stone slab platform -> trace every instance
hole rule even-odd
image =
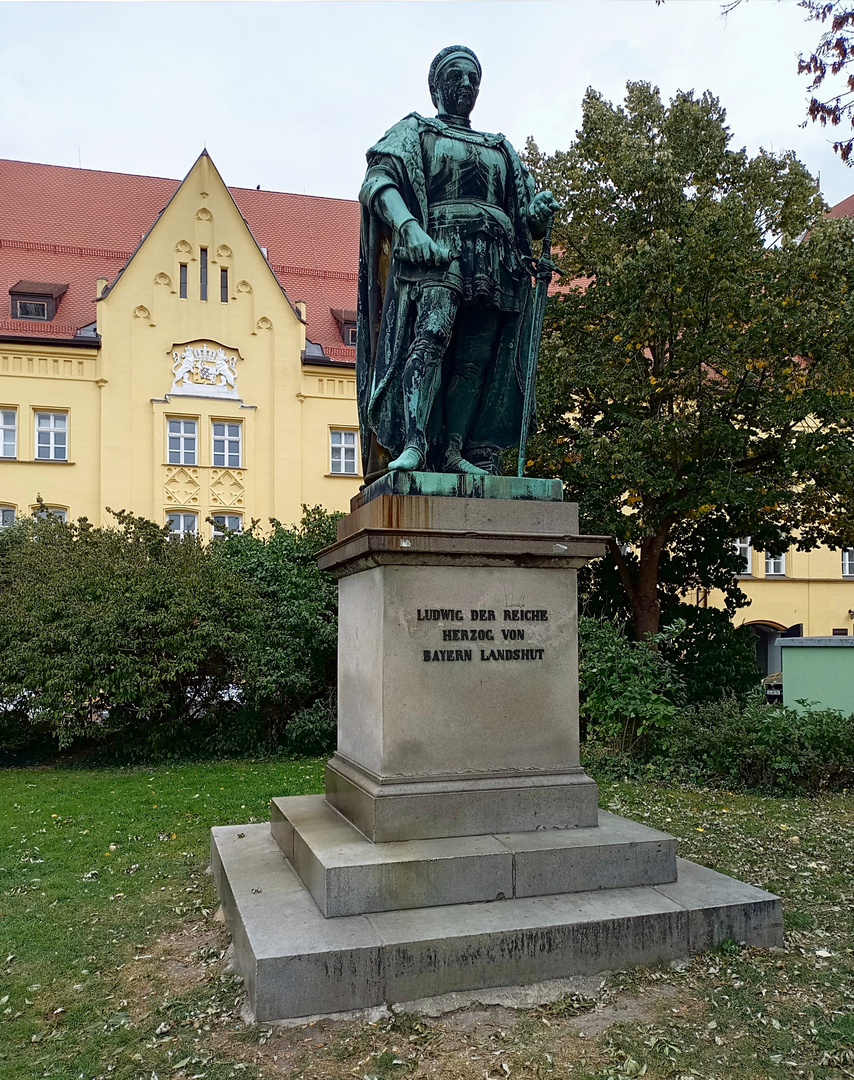
[[[526,985],[550,979],[656,963],[697,953],[731,937],[763,948],[782,945],[782,907],[778,897],[691,863],[678,859],[678,880],[670,884],[375,913],[326,919],[278,847],[267,823],[220,827],[212,830],[212,871],[234,944],[236,967],[245,980],[249,1003],[259,1022],[412,1001],[441,994],[498,986]]]
[[[579,533],[578,504],[549,501],[535,501],[470,498],[445,498],[423,495],[378,494],[338,521],[337,536],[340,541],[365,529],[393,529],[404,532],[430,530],[448,533],[502,534],[535,536],[577,537]]]
[[[598,827],[540,830],[524,833],[457,837],[373,844],[331,807],[322,795],[273,798],[271,806],[271,830],[274,838],[326,918],[375,912],[668,883],[676,879],[676,838],[600,810]]]

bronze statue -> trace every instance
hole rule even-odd
[[[549,191],[536,194],[529,174],[505,136],[472,131],[469,117],[478,95],[482,70],[476,55],[463,45],[443,48],[430,65],[429,88],[438,116],[429,119],[413,112],[392,127],[367,153],[368,169],[359,197],[362,204],[357,339],[357,382],[364,474],[368,483],[387,470],[485,474],[501,472],[502,451],[519,443],[532,323],[532,238],[542,237],[558,205]]]

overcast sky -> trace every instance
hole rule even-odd
[[[425,73],[434,54],[446,44],[465,43],[477,52],[485,69],[474,126],[504,133],[520,148],[530,133],[545,151],[568,147],[580,122],[580,103],[586,86],[593,86],[611,100],[621,100],[627,80],[650,80],[668,97],[681,89],[712,90],[726,107],[735,147],[794,150],[820,182],[831,205],[854,193],[854,174],[831,153],[829,132],[804,122],[807,79],[797,74],[797,55],[816,44],[820,32],[793,0],[749,0],[724,19],[716,0],[578,0],[426,0],[325,0],[282,2],[0,2],[0,156],[44,163],[182,178],[205,145],[229,185],[355,198],[364,169],[364,150],[408,111],[431,112]]]

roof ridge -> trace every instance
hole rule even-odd
[[[148,174],[131,173],[113,170],[85,168],[77,166],[58,165],[42,162],[23,161],[19,159],[12,159],[0,158],[0,164],[8,163],[14,165],[35,166],[40,168],[55,169],[75,173],[94,173],[99,175],[122,176],[127,177],[158,180],[179,183],[181,182],[173,177],[155,176]]]
[[[157,180],[181,185],[182,180],[173,177],[106,169],[97,169],[55,164],[43,162],[23,161],[12,158],[0,158],[0,164],[9,164],[17,166],[34,166],[40,168],[60,170],[77,174],[84,173],[92,173],[103,176],[113,176],[147,180]],[[326,202],[357,203],[359,199],[302,193],[274,188],[255,188],[238,185],[226,185],[230,191],[290,196],[294,198],[317,200]],[[210,158],[210,154],[205,147],[199,157],[205,154]]]

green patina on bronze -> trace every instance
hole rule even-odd
[[[441,50],[430,66],[429,87],[438,115],[430,119],[413,112],[397,123],[367,152],[368,170],[359,196],[362,205],[357,336],[357,385],[364,473],[368,484],[388,471],[448,473],[481,476],[500,472],[503,450],[520,443],[527,383],[533,395],[533,369],[541,327],[533,322],[531,278],[537,268],[532,256],[532,240],[543,236],[557,205],[550,192],[535,193],[533,182],[505,136],[474,131],[468,119],[479,92],[481,66],[473,52],[462,45]]]
[[[366,503],[382,495],[407,495],[441,497],[456,497],[511,500],[563,502],[563,485],[561,480],[459,473],[454,474],[396,470],[385,474],[363,489],[361,493],[362,502]]]

